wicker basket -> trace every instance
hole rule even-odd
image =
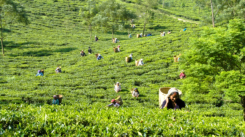
[[[174,56],[174,62],[178,62],[178,57]]]
[[[129,57],[125,57],[125,61],[128,63],[129,62],[131,62],[131,58]]]
[[[135,60],[135,65],[138,66],[139,65],[139,61]]]
[[[130,90],[131,94],[132,94],[134,90],[134,88],[133,88]]]
[[[119,48],[113,47],[114,52],[119,52],[118,49]]]
[[[94,55],[96,56],[96,59],[98,57],[98,53]]]
[[[138,39],[140,36],[139,34],[136,35]]]

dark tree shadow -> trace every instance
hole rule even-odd
[[[158,25],[152,27],[148,27],[148,29],[153,29],[155,31],[159,29],[162,31],[163,30],[167,29],[167,27]]]
[[[3,28],[3,32],[12,32],[10,31],[12,30],[8,29]]]
[[[78,49],[76,48],[62,48],[58,49],[53,51],[54,52],[68,52]]]
[[[118,92],[125,92],[128,93],[126,92],[130,93],[131,92],[127,89],[123,89],[120,91]]]
[[[51,50],[45,50],[31,51],[21,53],[17,54],[10,54],[10,56],[15,56],[13,57],[20,56],[30,56],[37,57],[48,56],[53,55],[54,52],[60,52],[65,53],[63,52],[68,52],[78,49],[76,48],[59,48],[61,49],[57,49],[53,51]]]
[[[10,50],[14,48],[21,48],[21,46],[30,44],[41,45],[41,43],[37,42],[30,42],[20,43],[16,43],[12,41],[3,41],[4,47],[6,49]],[[27,48],[29,47],[25,47],[23,48]]]

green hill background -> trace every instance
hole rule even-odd
[[[88,27],[82,24],[83,20],[79,14],[79,10],[87,2],[76,0],[15,0],[25,7],[28,17],[31,23],[27,26],[15,23],[6,25],[4,42],[5,50],[5,56],[0,56],[0,104],[0,134],[4,136],[146,136],[244,136],[245,125],[243,121],[242,106],[237,102],[224,103],[220,98],[201,93],[190,97],[185,96],[185,90],[182,98],[186,103],[186,108],[180,111],[164,110],[159,109],[158,93],[160,87],[175,87],[181,90],[182,80],[178,79],[181,70],[179,66],[181,62],[174,63],[173,56],[181,54],[185,49],[189,49],[190,38],[199,36],[202,28],[199,24],[200,17],[189,11],[194,4],[188,1],[185,9],[175,8],[162,9],[160,4],[158,9],[153,9],[154,17],[146,26],[146,34],[150,33],[154,36],[137,38],[136,35],[142,33],[144,23],[141,19],[136,20],[136,28],[130,31],[133,37],[129,39],[127,30],[118,30],[113,36],[119,39],[119,43],[112,43],[111,32],[105,29],[95,28],[92,33],[93,39],[89,39]],[[125,5],[135,13],[146,6],[144,0],[140,6],[133,1],[116,1]],[[110,100],[120,95],[125,103],[119,108],[106,108]],[[134,62],[126,63],[124,58],[133,53],[133,60],[143,58],[145,65],[136,67]],[[61,106],[50,105],[54,94],[62,94],[64,97]],[[140,90],[140,98],[133,98],[129,90],[136,87]],[[115,82],[120,82],[123,90],[117,94],[114,90]],[[36,72],[43,68],[45,72],[43,77],[36,77]],[[168,32],[170,29],[172,33],[163,37],[159,36],[161,31]],[[62,73],[56,75],[55,70],[57,66],[62,66]],[[121,52],[115,53],[112,48],[121,45]],[[103,60],[96,60],[95,53],[99,53],[103,56]],[[84,50],[87,56],[81,58],[80,51]],[[92,55],[87,52],[88,46],[92,48]],[[96,43],[94,40],[95,34],[100,39]],[[187,31],[182,30],[187,27]]]

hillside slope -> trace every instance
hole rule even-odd
[[[188,107],[182,111],[176,111],[158,110],[158,91],[160,87],[175,87],[179,88],[182,83],[178,76],[180,72],[178,64],[173,62],[173,56],[181,53],[184,49],[188,49],[190,37],[198,36],[198,26],[185,22],[179,21],[159,12],[155,13],[155,18],[152,23],[147,24],[147,34],[152,32],[153,36],[140,38],[136,38],[136,34],[141,33],[143,26],[142,22],[137,22],[135,30],[131,31],[133,38],[129,39],[124,31],[120,30],[114,35],[119,39],[119,43],[111,43],[111,33],[98,30],[92,33],[100,38],[98,42],[89,39],[89,34],[86,26],[82,26],[78,11],[84,2],[74,0],[69,2],[61,0],[56,2],[49,0],[45,1],[41,0],[29,1],[29,0],[18,1],[26,7],[31,24],[25,27],[19,24],[13,24],[5,40],[6,56],[0,58],[0,87],[1,91],[0,98],[1,107],[0,114],[1,135],[17,136],[28,135],[39,136],[39,135],[62,136],[172,136],[176,135],[183,136],[240,136],[244,134],[245,125],[242,121],[242,115],[241,106],[237,104],[232,104],[215,107],[217,100],[206,98],[184,98]],[[119,108],[106,108],[112,99],[120,95],[125,103]],[[136,67],[134,62],[126,63],[124,58],[132,53],[134,59],[144,59],[145,66]],[[62,94],[64,97],[61,106],[50,105],[54,94]],[[133,98],[129,90],[136,87],[140,90],[140,98]],[[117,81],[122,84],[122,91],[117,94],[114,90],[114,85]],[[172,30],[172,34],[160,38],[160,32]],[[44,77],[36,77],[36,72],[41,69],[45,70]],[[121,45],[121,52],[113,53],[113,47]],[[62,73],[56,75],[55,70],[57,66],[62,66]],[[103,60],[96,60],[95,54],[99,53],[103,56]],[[87,56],[81,58],[80,51],[84,49]],[[92,48],[93,54],[87,54],[88,46]],[[187,31],[182,31],[183,27],[187,27]],[[205,97],[203,94],[198,97]]]

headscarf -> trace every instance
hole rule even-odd
[[[170,88],[168,91],[167,97],[169,97],[171,94],[176,92],[177,93],[180,95],[182,94],[182,92],[176,88]]]
[[[113,99],[112,98],[111,103],[115,102],[115,99]]]

